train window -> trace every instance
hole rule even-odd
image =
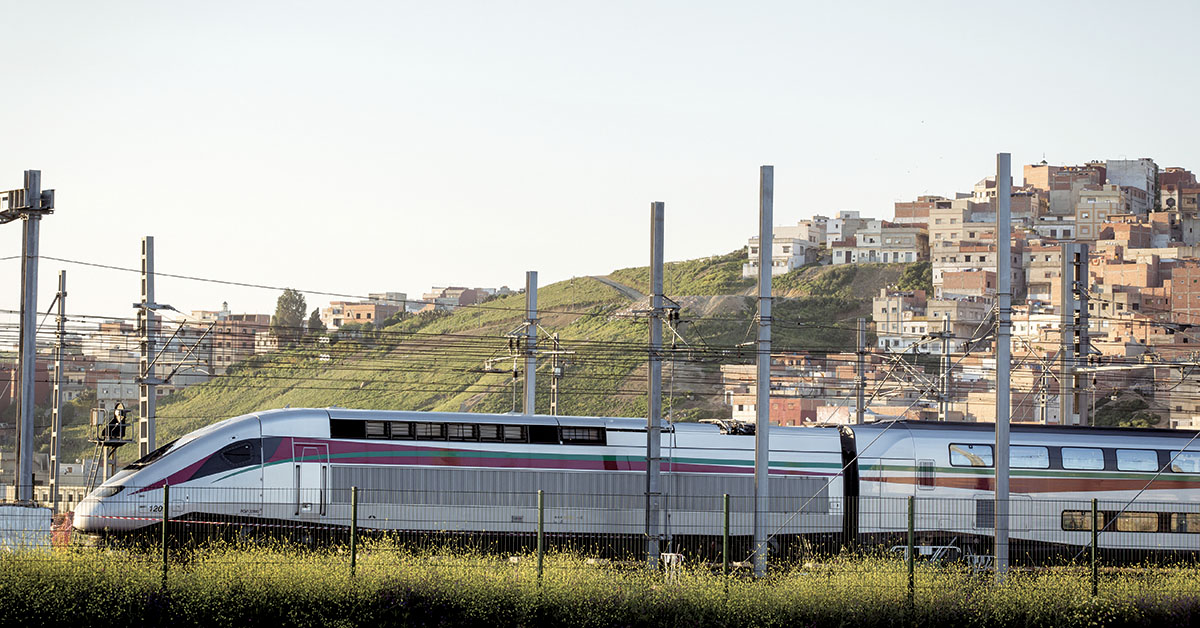
[[[1080,530],[1087,531],[1091,531],[1092,515],[1091,511],[1077,510],[1066,510],[1062,512],[1062,529],[1066,531],[1075,531]],[[1097,514],[1099,528],[1103,529],[1105,525],[1105,517],[1103,511]]]
[[[1033,469],[1046,469],[1050,467],[1049,451],[1047,447],[1037,446],[1011,446],[1010,451],[1010,465],[1012,468]]]
[[[605,440],[605,433],[603,428],[595,427],[561,427],[561,439],[564,444],[604,444]]]
[[[125,469],[140,469],[170,453],[195,437],[186,439],[176,439],[162,446],[143,457],[136,460],[128,465]]]
[[[413,424],[406,422],[393,422],[390,427],[390,439],[413,439]]]
[[[1158,459],[1157,452],[1150,450],[1116,449],[1117,470],[1122,471],[1158,471]]]
[[[529,442],[540,444],[559,444],[559,439],[558,429],[556,426],[544,425],[531,425],[528,430],[529,436]]]
[[[365,437],[369,439],[388,439],[388,423],[381,421],[365,421]]]
[[[992,445],[978,444],[961,444],[951,443],[950,447],[950,461],[952,466],[981,467],[991,467],[993,463]]]
[[[478,426],[479,436],[479,440],[487,442],[497,442],[502,440],[502,435],[501,426],[492,424],[483,424]]]
[[[1171,451],[1171,471],[1178,473],[1200,473],[1200,452],[1184,451]]]
[[[227,447],[221,452],[221,456],[233,467],[238,467],[250,464],[255,462],[255,453],[253,445],[248,442],[242,442]]]
[[[478,437],[475,424],[459,424],[453,423],[447,425],[449,437],[449,440],[462,441],[477,441]]]
[[[1098,448],[1083,448],[1065,447],[1061,450],[1063,469],[1086,470],[1100,470],[1104,469],[1103,451]]]
[[[330,428],[331,438],[338,439],[359,439],[364,438],[365,429],[364,424],[366,422],[359,420],[330,419]]]
[[[437,423],[413,423],[415,439],[423,440],[445,440],[445,424]]]
[[[935,464],[933,460],[919,460],[917,464],[917,486],[922,489],[931,489],[935,487]]]
[[[1158,514],[1151,512],[1125,512],[1119,514],[1116,519],[1116,530],[1123,532],[1157,532],[1159,526],[1158,521]]]
[[[1200,533],[1200,513],[1172,513],[1170,519],[1170,531],[1177,533]]]
[[[527,442],[526,427],[522,426],[507,425],[503,427],[503,437],[505,442]]]
[[[260,439],[249,439],[232,443],[220,450],[214,455],[205,460],[195,472],[194,477],[203,477],[233,469],[261,464],[261,449],[262,445]]]

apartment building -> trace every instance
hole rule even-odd
[[[893,351],[905,351],[929,332],[925,315],[926,311],[927,296],[924,290],[908,291],[889,290],[885,288],[880,290],[880,294],[873,298],[872,313],[877,341],[877,346],[881,349]]]
[[[869,263],[895,263],[923,261],[929,258],[929,244],[928,233],[924,227],[900,225],[880,220],[872,220],[853,237],[834,243],[832,250],[832,264]]]
[[[808,264],[816,263],[819,259],[819,248],[825,241],[829,218],[816,215],[813,219],[803,220],[792,226],[775,227],[772,239],[772,253],[771,257],[772,275],[784,274]],[[742,277],[757,277],[759,260],[761,256],[758,236],[749,238],[749,249],[748,262],[743,264]]]
[[[1110,215],[1125,214],[1125,196],[1119,185],[1104,184],[1102,185],[1086,185],[1079,188],[1075,212],[1076,240],[1093,241],[1099,239],[1102,226],[1107,221]]]
[[[1085,186],[1095,186],[1104,185],[1107,180],[1104,162],[1090,162],[1082,166],[1062,166],[1049,175],[1049,213],[1055,215],[1074,215],[1080,193]]]
[[[851,237],[861,229],[866,227],[870,219],[862,218],[858,210],[839,210],[834,217],[830,218],[826,225],[826,245],[830,250],[836,242],[844,241]]]
[[[347,324],[366,324],[377,325],[401,311],[403,308],[402,301],[396,303],[373,301],[358,302],[344,301],[332,301],[328,307],[322,309],[320,315],[322,322],[328,330],[334,331]]]

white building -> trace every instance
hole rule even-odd
[[[773,236],[772,245],[772,275],[784,274],[808,264],[816,263],[818,259],[818,250],[821,244],[825,242],[828,217],[817,216],[812,219],[800,221],[794,226],[776,227]],[[757,276],[760,255],[759,238],[756,236],[749,239],[749,258],[747,263],[743,265],[742,276],[747,278]]]
[[[922,227],[897,225],[879,220],[870,220],[865,228],[861,229],[849,239],[835,244],[832,248],[832,264],[871,263],[908,263],[928,259],[929,248],[927,231]]]
[[[1146,195],[1136,195],[1138,199],[1149,198],[1149,206],[1153,204],[1157,185],[1158,167],[1152,159],[1146,158],[1126,160],[1122,159],[1108,160],[1106,164],[1106,173],[1107,183],[1123,187],[1131,187],[1142,191]],[[1144,202],[1138,202],[1135,207],[1129,208],[1135,213],[1144,214],[1148,205]]]
[[[836,242],[843,241],[851,237],[858,231],[868,225],[869,219],[862,218],[858,210],[839,210],[834,218],[828,219],[825,243],[830,250]]]

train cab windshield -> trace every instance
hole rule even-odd
[[[175,451],[196,438],[190,434],[189,435],[176,439],[154,450],[145,456],[136,460],[125,467],[124,470],[134,470],[141,469]]]

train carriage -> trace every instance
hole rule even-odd
[[[536,492],[542,489],[551,501],[545,525],[548,534],[640,538],[645,526],[646,428],[644,419],[373,411],[334,408],[277,410],[226,420],[185,436],[123,469],[80,504],[73,525],[83,532],[132,531],[161,521],[162,485],[169,484],[171,519],[269,525],[346,526],[350,518],[350,487],[358,487],[358,524],[362,528],[411,532],[528,533],[537,518]],[[727,493],[741,500],[753,494],[754,437],[722,434],[718,426],[706,424],[664,424],[661,447],[663,504],[660,527],[670,538],[713,538],[722,534],[721,495]],[[837,429],[790,428],[772,431],[770,529],[780,538],[845,532],[841,510],[843,458]],[[753,520],[746,503],[739,503],[731,520],[734,535],[750,535]]]
[[[133,531],[162,521],[163,485],[170,485],[170,520],[319,529],[349,526],[351,486],[358,489],[358,526],[367,529],[418,533],[529,534],[537,521],[537,490],[547,495],[545,531],[554,535],[628,540],[627,548],[640,548],[645,525],[646,431],[645,419],[352,410],[333,408],[274,410],[225,420],[184,436],[121,470],[80,503],[73,525],[82,532]],[[858,543],[887,543],[907,527],[907,497],[916,498],[916,529],[929,544],[952,544],[987,553],[994,530],[994,427],[988,424],[897,421],[833,428],[771,428],[769,532],[783,545],[796,540],[831,548]],[[1091,542],[1091,499],[1097,498],[1104,550],[1200,552],[1200,445],[1193,431],[1029,426],[1012,426],[1010,527],[1015,557],[1069,553]],[[661,531],[682,546],[710,546],[722,531],[721,495],[732,495],[731,534],[744,538],[752,534],[754,435],[726,434],[714,424],[663,424]]]

